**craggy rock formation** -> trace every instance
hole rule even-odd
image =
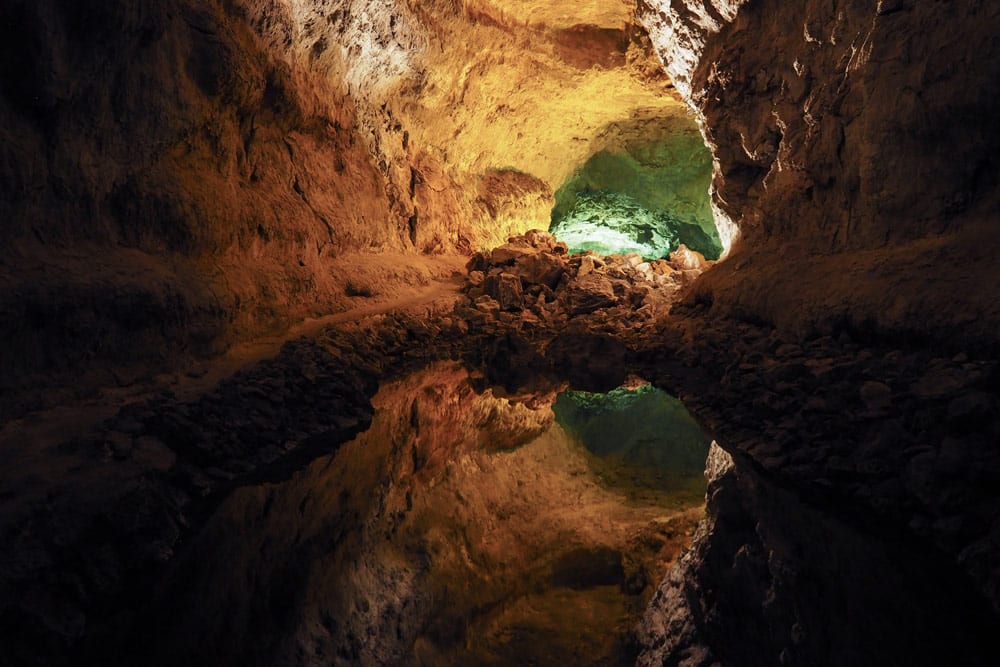
[[[478,253],[470,260],[467,293],[474,309],[469,319],[493,326],[504,325],[518,331],[538,330],[550,332],[578,316],[591,315],[587,320],[591,326],[599,327],[599,322],[617,332],[628,327],[651,323],[676,301],[677,294],[684,285],[689,285],[713,262],[706,262],[703,256],[681,245],[667,260],[660,259],[649,262],[637,254],[601,256],[591,253],[569,256],[565,245],[547,232],[531,230],[525,235],[514,237],[487,253]]]
[[[693,545],[661,587],[648,610],[641,629],[643,652],[636,664],[646,667],[670,665],[883,664],[935,665],[940,664],[987,665],[991,660],[988,650],[994,629],[988,612],[941,555],[901,538],[888,529],[858,524],[817,508],[760,475],[748,461],[736,462],[717,446],[709,458],[708,518],[700,526]],[[934,601],[930,604],[913,604],[913,600]]]
[[[109,366],[155,366],[184,353],[202,356],[220,351],[234,334],[257,335],[288,319],[318,312],[317,304],[331,305],[343,296],[343,283],[329,270],[332,259],[348,250],[374,246],[403,247],[405,237],[389,217],[387,190],[357,134],[354,104],[316,77],[305,82],[262,43],[232,4],[169,2],[66,3],[53,1],[5,3],[0,15],[3,49],[0,100],[0,217],[3,227],[2,289],[5,384],[46,383],[46,374],[69,371],[80,385],[79,371]]]
[[[942,4],[900,0],[873,2],[846,0],[794,2],[763,1],[641,0],[638,10],[671,77],[697,114],[716,161],[712,195],[722,220],[729,219],[742,237],[730,260],[702,282],[699,298],[716,301],[717,312],[766,320],[796,334],[841,327],[993,345],[1000,315],[992,290],[981,287],[997,283],[995,218],[1000,131],[992,120],[1000,110],[1000,48],[987,26],[1000,22],[1000,7],[976,0]]]
[[[687,320],[687,344],[670,344],[658,363],[666,385],[675,388],[737,457],[737,481],[725,484],[727,501],[710,495],[711,521],[683,570],[673,573],[647,616],[643,664],[770,664],[902,662],[988,664],[995,659],[986,632],[997,610],[998,500],[991,488],[999,465],[994,444],[999,429],[995,361],[997,322],[995,239],[997,126],[987,119],[996,114],[1000,59],[996,40],[981,26],[998,21],[998,8],[981,3],[851,2],[716,2],[640,1],[640,14],[674,82],[696,112],[716,159],[712,196],[721,220],[731,220],[740,236],[728,259],[702,278],[677,316],[703,318],[696,330]],[[812,587],[828,558],[850,569],[858,546],[841,533],[842,521],[900,544],[912,539],[927,561],[915,566],[946,582],[941,590],[912,590],[912,608],[881,608],[909,631],[900,633],[861,613],[844,622],[859,629],[854,640],[836,636],[837,608],[870,608],[872,591],[846,588],[836,595]],[[807,503],[830,551],[789,557],[785,542],[790,530],[769,524],[777,510],[754,489],[776,483]],[[719,316],[746,322],[710,343]],[[929,599],[940,601],[953,625],[940,624],[936,613],[921,617]],[[737,417],[732,405],[750,400],[746,421]],[[672,366],[685,345],[692,352],[683,364]],[[897,558],[874,552],[868,564]],[[920,346],[927,339],[939,346],[932,352]],[[809,607],[827,612],[809,620]],[[902,595],[878,587],[886,599]],[[715,365],[722,346],[731,353]]]

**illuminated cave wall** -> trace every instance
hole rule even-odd
[[[722,249],[709,198],[712,158],[694,121],[681,115],[630,121],[621,125],[635,125],[639,135],[618,151],[605,150],[592,155],[556,192],[550,230],[568,244],[571,252],[592,250],[603,254],[637,252],[649,259],[665,257],[681,243],[704,254],[709,259],[718,259]]]
[[[488,247],[530,227],[546,227],[567,202],[561,190],[596,155],[634,155],[649,129],[635,120],[685,118],[694,109],[714,155],[711,204],[724,246],[741,229],[732,258],[705,276],[699,298],[724,314],[755,317],[797,334],[847,324],[946,337],[957,323],[968,340],[990,339],[1000,322],[1000,303],[984,285],[1000,284],[993,256],[997,137],[996,42],[980,26],[997,24],[997,7],[971,1],[948,4],[838,2],[640,2],[641,17],[678,88],[672,89],[628,1],[565,5],[527,1],[185,0],[139,3],[109,0],[98,7],[51,0],[11,0],[0,9],[0,218],[6,249],[0,269],[4,382],[37,384],[36,370],[78,373],[124,359],[146,368],[168,366],[182,356],[210,356],[229,344],[346,306],[346,277],[357,253],[443,253]],[[372,265],[398,266],[404,262],[392,255]],[[928,274],[946,287],[925,290]]]
[[[166,0],[157,3],[103,2],[100,7],[49,0],[13,0],[0,8],[0,222],[7,249],[0,267],[4,387],[43,386],[54,373],[80,384],[119,381],[105,373],[108,364],[133,365],[135,374],[218,352],[234,341],[274,332],[303,317],[320,315],[349,306],[348,277],[360,265],[398,282],[406,254],[465,252],[502,243],[511,233],[548,226],[556,189],[597,152],[618,152],[641,137],[642,129],[622,123],[639,114],[668,117],[688,113],[668,82],[643,30],[634,27],[631,2],[592,3],[570,8],[549,3],[358,0]]]
[[[714,155],[713,200],[719,222],[737,224],[741,233],[730,257],[701,280],[699,302],[713,304],[716,313],[774,323],[787,334],[835,333],[842,329],[947,341],[951,347],[995,345],[1000,309],[994,285],[1000,284],[996,255],[1000,129],[994,121],[1000,111],[1000,46],[991,27],[1000,24],[1000,5],[973,0],[951,2],[812,0],[790,3],[773,0],[639,0],[639,13],[672,79],[695,111]]]

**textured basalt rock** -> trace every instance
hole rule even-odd
[[[488,253],[476,253],[468,263],[470,271],[465,290],[471,302],[456,309],[456,313],[465,317],[472,328],[503,333],[513,331],[550,337],[570,324],[586,328],[596,327],[621,338],[627,338],[629,329],[649,328],[673,305],[681,291],[713,264],[681,245],[669,258],[647,262],[637,254],[600,256],[590,252],[580,255],[569,256],[566,245],[547,232],[531,230],[525,234],[513,237]]]
[[[345,250],[374,246],[403,247],[404,235],[386,214],[389,204],[385,185],[358,136],[353,105],[340,93],[316,78],[304,83],[254,35],[233,4],[170,1],[161,3],[108,2],[99,7],[50,1],[6,3],[2,10],[3,84],[0,96],[0,212],[5,251],[0,264],[0,299],[5,305],[3,362],[6,382],[46,382],[46,374],[65,372],[81,385],[89,384],[80,372],[114,364],[158,368],[184,354],[206,356],[217,352],[236,336],[258,335],[293,319],[321,312],[344,297],[343,287],[329,274],[332,260]]]
[[[774,664],[910,662],[988,664],[997,658],[985,630],[996,618],[997,495],[978,481],[996,474],[993,362],[997,325],[995,248],[997,127],[989,121],[997,106],[998,44],[982,21],[996,22],[998,8],[974,1],[941,5],[911,2],[714,2],[666,0],[639,2],[640,14],[672,78],[695,112],[714,155],[713,200],[723,230],[730,220],[741,235],[728,258],[704,275],[675,314],[704,316],[685,344],[702,349],[678,364],[679,332],[665,325],[664,377],[746,467],[741,477],[789,489],[825,535],[807,539],[836,545],[806,557],[807,563],[782,562],[787,540],[810,531],[787,516],[788,531],[767,524],[779,511],[747,487],[743,497],[709,495],[709,524],[683,570],[671,573],[647,619],[645,664]],[[887,581],[911,566],[919,582],[885,591],[877,606],[854,571],[839,594],[810,587],[812,563],[849,562],[857,554],[837,553],[840,547],[869,552],[871,567],[896,560],[893,549],[918,550],[923,561],[888,567]],[[807,617],[840,595],[842,608],[881,609],[920,638],[864,619],[852,637],[839,637],[835,609],[819,620]],[[886,540],[861,548],[848,533],[861,527]],[[932,598],[951,609],[946,627],[928,605]],[[922,571],[945,583],[940,591],[926,590]],[[731,319],[718,335],[711,332],[719,316]],[[726,348],[728,363],[711,361]],[[749,400],[744,418],[734,406]],[[920,346],[935,340],[934,353]],[[979,415],[967,423],[957,415]]]
[[[699,256],[683,252],[668,261],[569,255],[549,236],[521,231],[547,223],[555,189],[596,154],[627,152],[667,116],[684,113],[623,2],[562,4],[525,1],[191,0],[79,2],[10,0],[0,8],[0,369],[3,418],[67,400],[84,401],[191,356],[213,356],[231,341],[344,307],[414,275],[398,268],[422,253],[474,252],[465,299],[453,310],[375,323],[290,345],[277,358],[191,398],[118,396],[127,405],[96,429],[26,421],[4,430],[5,438],[35,444],[5,449],[0,621],[5,659],[18,664],[63,664],[104,651],[103,640],[127,632],[147,592],[197,539],[210,511],[238,484],[281,481],[321,448],[335,448],[368,421],[376,380],[418,361],[453,356],[487,367],[481,380],[512,399],[543,390],[559,368],[581,387],[610,388],[638,369],[683,398],[737,461],[709,497],[711,517],[683,569],[672,572],[648,618],[644,639],[649,663],[937,662],[997,663],[992,637],[1000,604],[998,347],[997,178],[1000,6],[980,0],[945,2],[834,0],[642,0],[639,12],[670,75],[697,116],[714,156],[713,208],[731,256],[705,273]],[[375,604],[338,629],[322,613],[308,618],[347,650],[379,659],[398,655],[357,637],[370,621],[411,638],[410,612]],[[594,548],[567,554],[558,577],[592,562],[593,581],[617,581],[614,554]],[[263,606],[287,607],[280,561]],[[309,649],[290,633],[275,639],[290,662]],[[390,510],[406,507],[406,496],[387,492]],[[266,514],[267,503],[251,498],[250,513]],[[838,588],[841,562],[853,575]]]
[[[646,667],[657,665],[706,666],[710,665],[843,664],[874,665],[897,663],[919,665],[954,664],[987,665],[993,661],[990,613],[939,553],[905,541],[883,526],[862,526],[812,505],[761,476],[746,462],[732,460],[717,447],[709,459],[708,519],[700,526],[693,545],[657,592],[640,629],[644,650],[636,664]]]
[[[993,345],[1000,316],[992,291],[975,286],[996,283],[994,222],[997,208],[996,158],[1000,134],[991,119],[997,114],[1000,49],[987,26],[1000,20],[998,6],[973,0],[944,5],[915,2],[804,1],[790,4],[773,1],[642,0],[638,10],[672,79],[696,112],[715,159],[713,195],[720,223],[730,219],[743,236],[731,258],[702,282],[702,297],[715,300],[717,312],[766,319],[797,335],[838,322],[848,326]]]
[[[995,359],[965,354],[944,358],[918,346],[865,345],[844,334],[793,342],[771,328],[712,319],[702,307],[674,309],[674,324],[663,323],[659,354],[647,349],[637,355],[653,370],[649,379],[681,397],[738,463],[740,481],[718,496],[710,487],[706,524],[682,570],[671,572],[646,618],[643,643],[648,664],[774,664],[784,652],[798,662],[881,664],[897,655],[914,664],[939,664],[952,652],[967,664],[989,664],[997,659],[988,628],[996,623],[998,603],[997,533],[1000,499],[991,487],[1000,469],[1000,456],[992,443],[1000,432]],[[820,590],[812,582],[827,579],[817,569],[828,568],[843,584],[837,592]],[[935,610],[937,604],[949,609],[945,625]],[[832,659],[831,646],[843,647],[844,657]],[[830,545],[798,561],[815,544]],[[768,554],[782,554],[787,561],[776,566]],[[864,610],[846,618],[838,608]]]

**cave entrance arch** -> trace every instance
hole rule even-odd
[[[662,118],[634,119],[613,124],[604,129],[599,138],[608,147],[595,153],[558,188],[551,216],[550,231],[567,244],[572,253],[591,251],[606,255],[636,252],[648,259],[666,257],[681,244],[702,253],[706,259],[718,259],[724,248],[714,221],[709,192],[712,174],[712,157],[695,122],[685,114]]]

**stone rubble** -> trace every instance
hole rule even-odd
[[[609,328],[623,330],[650,324],[675,302],[680,291],[711,265],[702,255],[681,245],[669,258],[646,261],[638,254],[601,256],[591,253],[569,256],[566,245],[547,232],[532,230],[522,235],[510,237],[507,243],[489,252],[475,254],[468,264],[469,271],[465,291],[471,302],[470,306],[456,311],[459,316],[467,319],[470,327],[485,331],[511,327],[528,332],[554,331],[581,317],[590,325],[617,323]]]

